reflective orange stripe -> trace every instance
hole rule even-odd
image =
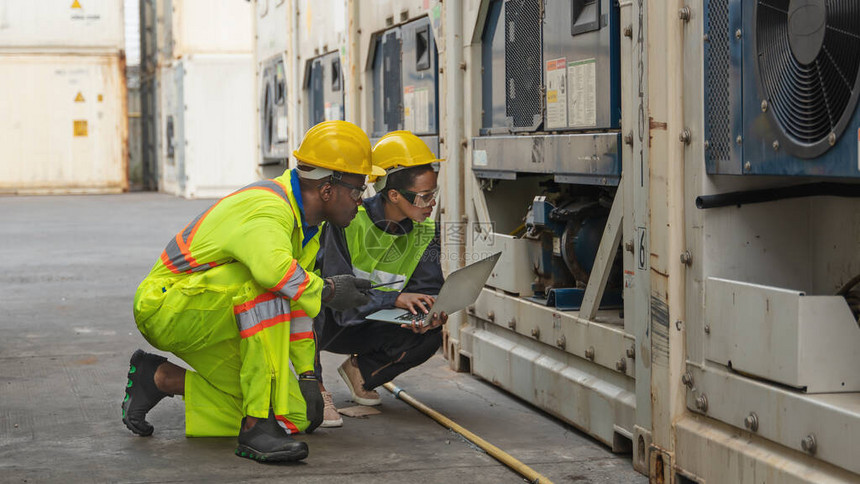
[[[191,243],[199,228],[206,216],[220,203],[220,199],[202,215],[192,229],[191,233],[189,235],[187,243],[190,248]]]
[[[226,196],[219,200],[203,213],[194,225],[186,241],[182,239],[182,235],[187,229],[189,224],[176,234],[176,242],[183,256],[192,269],[201,266],[190,253],[190,246],[197,231],[208,214],[220,203],[225,199],[246,191],[256,189],[266,190],[284,200],[292,212],[294,219],[297,219],[299,230],[301,226],[301,221],[297,218],[284,185],[273,180],[265,180],[257,183],[271,182],[283,190],[283,195],[269,187],[257,185],[249,186],[241,189]],[[179,274],[184,272],[178,270],[166,254],[166,250],[161,259],[165,266],[172,272]],[[210,262],[206,264],[212,267],[217,267],[217,262]],[[192,272],[189,270],[184,273]]]
[[[310,281],[309,277],[306,273],[304,281],[301,284],[296,292],[296,293],[292,298],[293,300],[297,300],[300,298]]]
[[[269,290],[275,292],[279,291],[285,285],[295,272],[297,268],[297,260],[293,259],[286,273],[279,283],[274,287]]]
[[[273,292],[267,292],[260,295],[254,299],[234,307],[234,314],[239,314],[248,310],[260,303],[274,299],[276,297],[281,297]]]
[[[161,253],[161,260],[164,265],[172,272],[177,274],[181,274],[181,271],[178,270],[172,262],[167,254],[166,250]]]
[[[290,314],[283,314],[273,318],[264,320],[249,328],[245,330],[240,331],[241,338],[246,338],[252,336],[262,330],[290,320],[291,319]]]
[[[291,313],[292,317],[296,318],[301,317],[308,317],[306,311],[297,309],[298,310],[291,310]]]
[[[276,419],[284,425],[288,429],[290,434],[296,434],[300,432],[296,426],[285,417],[280,415],[276,415]]]
[[[200,266],[200,265],[193,256],[192,256],[188,247],[183,240],[181,236],[182,232],[178,232],[175,238],[177,244],[182,254],[186,261],[192,269]]]
[[[314,335],[312,331],[309,332],[295,333],[294,333],[290,335],[290,342],[294,341],[306,339],[313,339]]]

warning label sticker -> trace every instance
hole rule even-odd
[[[79,91],[76,96],[74,100],[74,102],[78,103],[81,102],[85,102],[85,100],[83,96],[82,97],[82,92]]]
[[[550,129],[567,127],[568,111],[566,58],[561,58],[557,59],[546,61],[546,128]]]
[[[596,59],[592,58],[568,63],[569,98],[568,103],[569,111],[568,115],[570,127],[592,127],[597,125],[596,115],[597,111],[596,102],[597,98],[596,87]]]
[[[84,137],[88,136],[88,124],[87,120],[73,120],[73,137]]]
[[[100,20],[101,16],[99,13],[94,13],[92,9],[99,10],[98,6],[94,7],[90,6],[89,10],[83,7],[79,0],[73,0],[70,7],[71,13],[70,18],[74,21],[83,21],[88,25],[96,21]]]

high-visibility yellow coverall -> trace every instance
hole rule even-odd
[[[189,224],[173,238],[137,291],[134,302],[134,315],[138,328],[147,340],[158,349],[171,352],[188,363],[195,371],[186,372],[185,388],[186,432],[187,436],[237,436],[243,415],[267,418],[271,406],[282,427],[291,434],[307,429],[306,405],[290,365],[300,374],[314,369],[315,343],[312,330],[312,319],[320,310],[323,281],[312,272],[319,245],[319,233],[306,237],[302,226],[301,201],[297,175],[293,169],[276,179],[257,182],[223,198]]]

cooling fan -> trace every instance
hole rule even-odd
[[[779,142],[790,155],[806,159],[818,157],[834,146],[852,120],[860,91],[860,0],[761,0],[756,2],[754,23],[755,29],[755,49],[758,86],[763,99],[762,108],[776,125]]]

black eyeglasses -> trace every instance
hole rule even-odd
[[[360,200],[363,194],[367,190],[367,185],[363,185],[359,186],[353,185],[342,180],[340,173],[332,175],[329,179],[328,182],[332,184],[337,184],[351,189],[349,195],[352,200],[356,202]]]

